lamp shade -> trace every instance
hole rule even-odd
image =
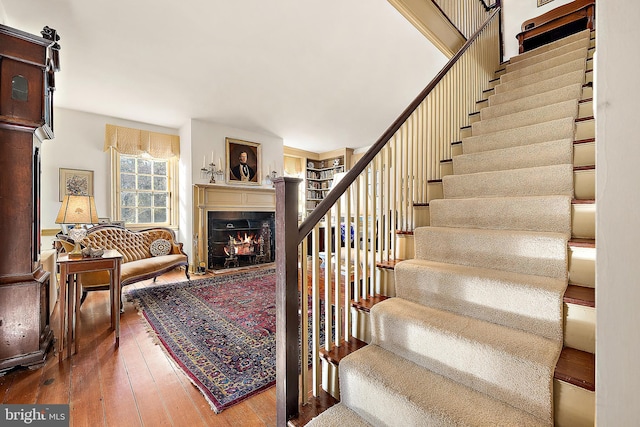
[[[94,224],[99,222],[94,200],[94,196],[72,195],[65,195],[62,204],[55,222],[61,224]]]

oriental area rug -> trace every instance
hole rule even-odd
[[[276,373],[275,364],[275,326],[276,322],[275,269],[258,270],[164,285],[131,290],[127,293],[128,299],[133,299],[165,349],[210,402],[215,412],[219,412],[274,385]]]

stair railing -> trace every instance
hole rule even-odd
[[[469,125],[469,113],[476,112],[476,101],[481,98],[500,62],[500,8],[499,1],[490,16],[429,84],[346,174],[337,182],[318,206],[298,225],[298,186],[301,179],[284,177],[274,180],[276,192],[276,372],[277,426],[285,426],[289,419],[297,415],[300,401],[305,404],[309,398],[308,382],[313,396],[318,396],[322,388],[334,388],[321,382],[323,374],[319,356],[321,347],[328,352],[349,342],[352,335],[351,301],[361,301],[372,297],[382,289],[377,264],[396,260],[397,255],[396,238],[401,231],[412,231],[415,226],[414,204],[424,204],[436,196],[427,183],[441,178],[440,161],[451,158],[451,143],[460,140],[460,128]],[[305,366],[311,351],[311,379]],[[319,251],[321,240],[324,244],[324,252]]]
[[[467,40],[468,40],[474,33],[485,21],[492,10],[498,6],[498,2],[494,1],[491,5],[484,0],[432,0],[449,20]]]

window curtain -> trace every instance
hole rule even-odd
[[[145,153],[154,158],[158,158],[167,159],[173,157],[179,157],[180,151],[180,136],[147,131],[108,124],[106,124],[105,137],[104,152],[112,148],[122,154],[131,155],[140,155]]]

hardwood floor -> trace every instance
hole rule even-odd
[[[82,307],[78,332],[79,352],[60,364],[53,350],[48,354],[45,366],[35,370],[23,369],[13,371],[0,378],[0,403],[59,404],[70,404],[70,426],[77,426],[246,426],[276,426],[276,395],[273,387],[218,414],[213,411],[203,396],[159,345],[155,344],[146,329],[146,324],[130,301],[124,302],[125,311],[121,317],[120,347],[116,349],[110,323],[108,291],[90,292]],[[141,287],[186,280],[184,271],[174,271],[159,277],[155,284],[150,280],[128,286]],[[57,332],[58,318],[57,307],[52,319],[52,326]]]

